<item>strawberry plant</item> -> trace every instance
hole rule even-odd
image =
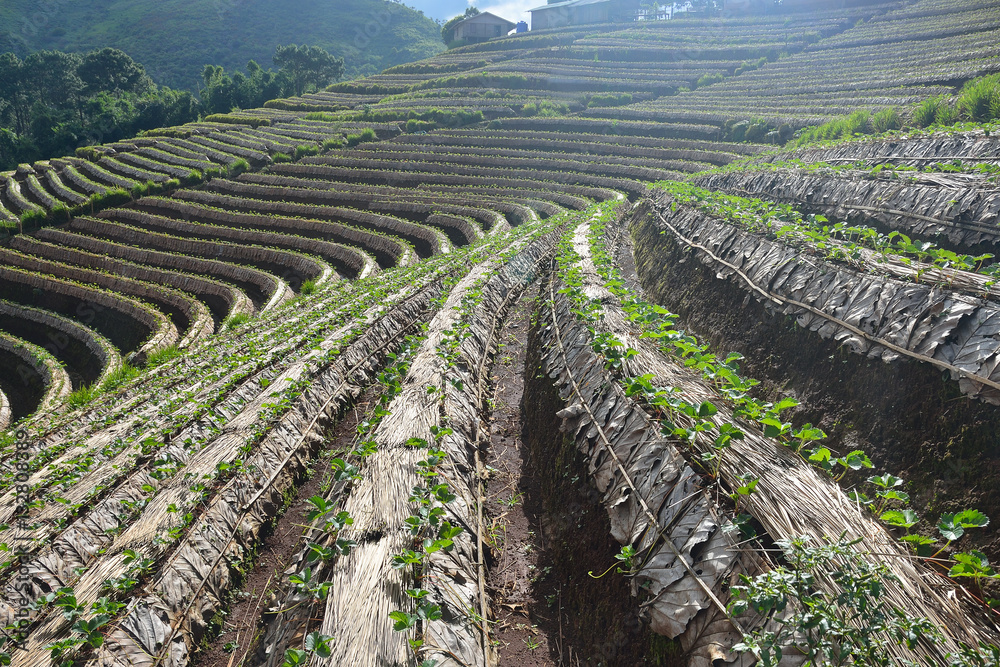
[[[741,584],[733,588],[736,594],[730,608],[735,615],[754,612],[772,619],[775,629],[759,629],[751,632],[733,649],[745,653],[752,653],[764,666],[773,667],[780,663],[786,651],[793,649],[802,653],[811,664],[845,665],[856,664],[889,666],[895,664],[893,647],[902,644],[913,650],[920,641],[940,642],[943,638],[940,631],[925,618],[916,618],[893,606],[885,595],[883,580],[892,576],[885,565],[876,565],[858,556],[851,546],[857,543],[841,539],[830,544],[816,545],[801,538],[778,541],[787,563],[756,577],[740,576]],[[816,583],[819,577],[831,579],[839,592],[837,596],[828,595],[817,588]]]

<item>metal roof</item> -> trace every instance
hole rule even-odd
[[[542,11],[548,9],[582,6],[607,3],[612,1],[610,0],[563,0],[565,1],[544,5],[527,11],[531,12]]]
[[[455,27],[476,19],[480,19],[486,17],[491,17],[509,25],[513,27],[517,24],[504,18],[488,12],[482,12],[475,15],[464,19],[453,26]]]

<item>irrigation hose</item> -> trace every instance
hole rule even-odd
[[[954,221],[924,215],[913,212],[887,208],[841,203],[836,204],[813,202],[792,196],[787,196],[782,199],[804,206],[816,206],[828,209],[836,209],[841,208],[872,213],[888,214],[932,223],[954,228],[959,230],[976,231],[996,235],[997,227],[984,222],[970,221],[960,224]],[[748,197],[757,197],[760,193],[751,192],[742,188],[735,188],[736,191]],[[900,187],[893,194],[897,194]]]
[[[663,224],[685,244],[706,253],[710,258],[732,270],[737,274],[754,290],[779,305],[790,305],[800,308],[840,326],[873,343],[887,348],[904,356],[930,364],[943,370],[949,371],[976,383],[1000,391],[1000,383],[974,374],[942,361],[918,353],[867,333],[843,320],[835,317],[808,304],[772,293],[758,285],[736,266],[715,255],[710,249],[685,237],[657,211],[657,215]]]
[[[963,161],[981,159],[980,156],[967,155],[963,156],[947,156],[925,157],[911,157],[896,155],[898,156],[877,156],[861,158],[860,161],[885,163],[890,161],[901,160],[907,162],[938,162],[958,160]],[[852,163],[860,160],[857,158],[827,158],[822,162],[847,162]]]

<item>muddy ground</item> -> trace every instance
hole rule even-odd
[[[524,335],[528,345],[524,353],[524,391],[521,403],[521,432],[526,473],[521,488],[525,495],[525,510],[537,518],[536,535],[540,549],[535,565],[536,579],[528,612],[548,634],[552,664],[572,666],[583,665],[610,667],[641,665],[671,666],[677,664],[675,644],[650,632],[639,616],[640,601],[632,596],[628,580],[613,569],[621,546],[611,536],[607,511],[600,505],[601,495],[590,483],[587,463],[571,438],[559,431],[561,423],[554,415],[565,406],[551,379],[541,372],[541,357],[537,329],[544,324],[537,322],[530,328],[522,326],[518,336]],[[503,667],[547,663],[500,662]],[[556,637],[558,642],[553,651],[551,645]]]

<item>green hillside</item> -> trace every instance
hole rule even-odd
[[[0,52],[13,51],[23,57],[29,51],[45,49],[79,52],[110,46],[120,48],[142,63],[155,81],[172,87],[196,89],[203,64],[223,64],[227,69],[242,67],[251,58],[268,68],[276,45],[294,43],[317,45],[345,58],[348,76],[374,73],[387,67],[432,56],[443,50],[437,25],[421,13],[400,4],[378,0],[294,0],[277,4],[260,0],[98,0],[85,3],[59,1],[11,0],[0,5],[0,24],[6,28],[0,35]]]

